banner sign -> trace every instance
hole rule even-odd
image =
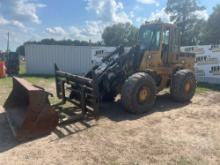
[[[210,78],[219,78],[220,80],[220,45],[204,45],[200,46],[194,46],[182,47],[181,50],[182,52],[186,52],[195,53],[196,55],[196,60],[195,69],[196,75],[197,77]]]

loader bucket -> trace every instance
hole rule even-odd
[[[13,77],[13,89],[11,93],[5,103],[4,106],[9,124],[15,137],[19,140],[23,140],[31,138],[34,138],[48,134],[58,125],[59,118],[58,114],[50,105],[48,97],[49,93],[48,93],[41,88],[34,86],[26,81],[20,78]]]

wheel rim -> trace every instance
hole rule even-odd
[[[148,101],[148,100],[150,97],[150,91],[148,87],[145,86],[143,87],[139,90],[138,97],[138,101],[139,103],[143,103],[147,101]]]
[[[191,82],[192,81],[187,81],[184,86],[184,90],[187,94],[188,93],[190,92],[192,87]]]

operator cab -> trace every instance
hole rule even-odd
[[[149,52],[158,52],[160,55],[163,64],[168,64],[172,62],[172,60],[173,56],[178,54],[180,50],[179,49],[179,33],[175,25],[169,24],[156,23],[154,24],[147,23],[143,25],[142,25],[139,32],[139,43],[141,50],[143,50]]]

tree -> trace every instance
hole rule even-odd
[[[69,40],[59,40],[59,41],[52,39],[43,39],[43,40],[36,42],[38,41],[30,41],[26,42],[18,47],[16,50],[16,52],[20,55],[25,56],[25,45],[28,44],[36,44],[53,45],[67,45],[71,46],[69,45],[76,46],[101,46],[104,44],[100,42],[98,42],[94,43],[86,41],[73,40],[67,39]]]
[[[189,35],[193,37],[191,37],[192,39],[192,44],[197,44],[195,45],[202,44],[203,44],[204,40],[205,28],[207,24],[207,21],[200,19],[202,20],[197,20],[194,25],[193,29],[190,31]]]
[[[18,55],[23,56],[25,56],[25,49],[24,45],[27,44],[37,44],[37,42],[35,41],[28,41],[26,42],[18,47],[17,46],[16,53],[17,51]]]
[[[196,28],[199,20],[196,14],[196,12],[204,10],[205,8],[197,4],[197,0],[168,0],[166,10],[167,13],[170,14],[170,18],[172,22],[173,22],[177,25],[180,30],[181,34],[181,43],[183,46],[195,44],[198,41],[199,33]],[[195,32],[196,30],[196,34]]]
[[[207,22],[207,25],[204,31],[203,42],[205,44],[220,44],[220,4],[218,4],[215,8],[214,6],[213,12],[210,16]]]
[[[19,46],[16,50],[16,52],[19,54],[17,55],[24,56],[25,54],[25,50],[24,45]]]
[[[136,44],[137,42],[138,29],[129,23],[124,24],[120,23],[105,28],[104,33],[103,31],[102,37],[106,46],[117,46],[121,45],[126,46],[131,46]]]

